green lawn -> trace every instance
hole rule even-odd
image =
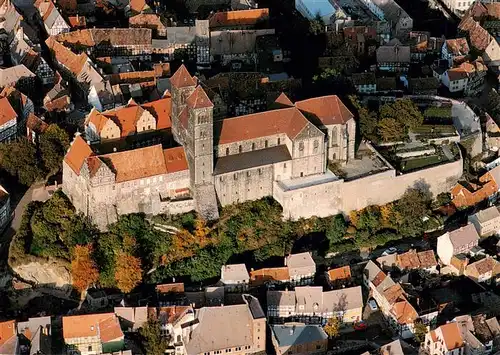
[[[409,171],[422,168],[427,166],[432,165],[439,163],[443,161],[439,156],[435,155],[429,155],[431,156],[420,157],[408,159],[401,161],[400,166],[401,171],[406,172],[404,171]]]

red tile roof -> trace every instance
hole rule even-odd
[[[287,267],[278,267],[274,268],[267,268],[259,269],[254,271],[250,271],[250,282],[254,285],[260,285],[264,283],[270,281],[286,281],[290,279],[289,271]]]
[[[285,93],[282,92],[274,102],[280,104],[284,106],[293,106],[293,104],[291,100],[287,97]]]
[[[192,86],[196,86],[196,83],[192,76],[189,73],[185,66],[182,64],[170,79],[170,82],[173,87],[180,88]]]
[[[391,309],[391,312],[394,316],[399,324],[412,324],[418,318],[418,314],[411,304],[407,300],[403,300],[394,304]]]
[[[64,339],[80,338],[85,337],[99,337],[102,342],[104,343],[121,338],[123,338],[123,336],[118,319],[114,313],[105,313],[103,314],[93,314],[74,316],[69,316],[63,317],[63,335]]]
[[[292,107],[258,113],[226,119],[215,123],[215,129],[219,132],[219,140],[218,144],[225,144],[235,142],[242,141],[284,133],[291,139],[295,138],[309,123],[303,114],[296,107]]]
[[[27,120],[26,124],[27,128],[37,133],[42,133],[47,129],[49,125],[44,121],[32,113],[30,113]]]
[[[351,277],[351,271],[349,265],[329,270],[328,272],[329,280],[332,281],[350,279]]]
[[[265,20],[269,18],[269,8],[263,8],[261,9],[239,10],[235,11],[219,12],[213,14],[209,19],[209,27],[237,26],[244,26],[255,25],[258,21]]]
[[[197,109],[213,107],[214,106],[201,86],[198,86],[195,90],[188,98],[186,101],[187,106],[193,109]]]
[[[17,119],[17,114],[13,108],[12,107],[8,99],[9,98],[4,97],[0,99],[0,126],[6,124],[6,123]]]
[[[464,345],[464,342],[458,325],[455,321],[441,326],[438,328],[441,330],[447,350],[451,351],[455,349],[460,348]]]
[[[15,320],[10,321],[1,322],[0,325],[0,346],[4,344],[14,336],[16,336],[16,331]]]
[[[344,124],[349,120],[353,119],[353,115],[336,95],[330,95],[328,96],[318,97],[296,102],[295,106],[302,111],[316,116],[324,125],[339,124]]]
[[[92,150],[89,146],[81,136],[77,136],[72,143],[67,154],[65,156],[64,160],[78,176],[80,174],[80,170],[84,162],[87,158],[93,154]]]
[[[172,97],[168,96],[142,105],[142,107],[152,114],[157,120],[157,130],[171,128],[171,98]]]
[[[156,292],[161,293],[184,293],[184,283],[172,283],[170,284],[162,284],[156,285]]]
[[[174,148],[170,148],[163,151],[166,164],[167,172],[172,173],[187,170],[188,166],[185,154],[184,147],[176,147]]]

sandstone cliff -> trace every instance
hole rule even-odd
[[[69,264],[59,260],[54,260],[52,259],[46,260],[41,259],[37,261],[31,260],[25,264],[11,265],[14,272],[22,280],[35,285],[59,288],[67,288],[71,287],[72,282],[70,268]]]

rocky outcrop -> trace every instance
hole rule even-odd
[[[31,261],[25,264],[20,264],[12,267],[13,271],[22,280],[37,286],[42,286],[67,289],[71,287],[72,281],[69,264],[59,260],[42,260],[38,261]]]

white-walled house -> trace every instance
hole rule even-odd
[[[473,224],[469,224],[466,226],[450,232],[447,232],[439,237],[437,241],[437,253],[441,261],[446,265],[450,265],[453,256],[459,254],[467,254],[475,246],[477,246],[480,238]]]

